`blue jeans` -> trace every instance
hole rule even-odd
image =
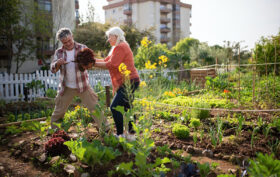
[[[117,91],[115,96],[114,97],[110,107],[113,117],[116,127],[117,131],[117,135],[123,134],[123,116],[120,112],[115,110],[114,108],[118,106],[123,106],[125,111],[126,111],[130,108],[130,104],[129,104],[126,92],[124,85],[122,85]],[[133,82],[135,81],[131,80],[131,84],[132,94],[139,86],[140,81]],[[129,132],[131,132],[133,131],[132,126],[132,124],[131,124],[133,121],[129,121]],[[134,98],[134,94],[130,101],[133,102]],[[134,114],[134,120],[134,122],[136,118]]]

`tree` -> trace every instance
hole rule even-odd
[[[185,38],[183,39],[182,39],[178,42],[176,44],[172,49],[172,51],[179,53],[182,57],[182,64],[186,62],[190,63],[190,48],[193,47],[197,47],[199,43],[199,40],[192,38]]]
[[[100,51],[107,53],[110,48],[109,44],[110,43],[106,42],[106,37],[105,33],[109,26],[108,24],[103,24],[95,22],[87,22],[77,27],[74,33],[74,37],[76,41],[84,44],[88,47],[94,50],[95,52]]]
[[[111,27],[109,24],[103,24],[96,22],[86,22],[88,23],[84,23],[76,28],[74,35],[75,40],[86,45],[90,48],[94,50],[95,52],[100,51],[104,54],[107,54],[110,48],[110,46],[108,42],[106,42],[106,36],[105,32]],[[128,26],[124,25],[125,26],[121,26],[122,30],[125,32],[125,36],[126,40],[129,44],[133,52],[136,52],[137,48],[140,44],[141,40],[144,36],[152,36],[150,31],[140,31],[136,29],[136,28],[132,26]]]
[[[140,43],[143,37],[147,36],[150,40],[154,40],[155,38],[152,34],[152,29],[150,29],[142,31],[138,30],[134,25],[122,25],[121,27],[124,32],[125,32],[125,36],[126,40],[130,45],[130,47],[134,54],[136,54],[137,50],[137,49],[140,45]]]
[[[11,68],[10,68],[13,56],[13,42],[13,26],[14,24],[18,24],[20,19],[20,15],[21,13],[18,4],[20,4],[20,0],[0,0],[0,27],[1,25],[0,32],[0,36],[1,38],[0,43],[1,47],[8,50],[8,55],[9,65],[8,63],[9,68],[7,68],[9,73]]]
[[[26,59],[34,59],[32,53],[36,50],[36,45],[34,39],[33,20],[31,15],[33,11],[31,4],[27,2],[23,2],[18,0],[1,0],[1,8],[3,4],[4,8],[0,15],[1,17],[1,25],[2,27],[1,32],[1,36],[5,36],[5,40],[1,41],[1,45],[2,43],[9,51],[9,55],[8,55],[10,62],[15,61],[16,63],[16,74],[19,69]],[[9,73],[11,68],[8,68]],[[10,65],[11,67],[11,62]]]
[[[39,47],[37,43],[37,38],[43,34],[48,36],[51,34],[50,29],[52,29],[52,25],[48,21],[52,21],[50,16],[38,10],[38,6],[36,2],[31,1],[11,0],[1,0],[1,8],[0,14],[1,18],[0,22],[1,28],[0,32],[1,40],[0,45],[7,49],[9,52],[8,58],[10,62],[8,72],[10,72],[12,62],[16,62],[16,74],[19,70],[19,69],[26,60],[32,60],[36,58],[36,51]]]
[[[280,61],[280,30],[278,34],[278,35],[267,37],[261,37],[260,41],[256,44],[254,51],[254,57],[256,61],[257,64],[274,63],[276,58],[276,63],[279,63]],[[262,75],[268,73],[266,74],[273,73],[275,68],[270,65],[267,65],[271,67],[265,67],[267,66],[265,65],[258,65],[257,68],[258,72]],[[280,65],[278,64],[275,69],[276,69],[276,75],[279,75],[280,73]]]

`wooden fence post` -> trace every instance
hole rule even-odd
[[[110,105],[110,86],[105,86],[106,96],[106,106],[109,107]]]

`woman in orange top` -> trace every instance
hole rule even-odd
[[[123,116],[120,112],[113,109],[118,106],[124,106],[126,112],[130,108],[130,104],[129,104],[125,88],[124,87],[124,76],[119,70],[120,64],[124,63],[126,66],[128,71],[130,71],[129,76],[130,81],[133,94],[139,85],[140,79],[138,73],[135,67],[134,62],[133,54],[128,43],[126,41],[124,36],[124,32],[118,27],[114,27],[109,29],[106,33],[109,42],[112,47],[108,55],[104,60],[100,59],[96,59],[95,67],[97,67],[109,70],[113,88],[113,92],[115,95],[112,102],[110,107],[116,127],[117,131],[117,136],[121,136],[124,137],[123,130]],[[129,123],[129,133],[133,133],[131,121]],[[132,101],[134,100],[129,100]],[[130,136],[132,135],[127,135]]]

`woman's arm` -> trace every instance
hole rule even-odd
[[[96,63],[99,62],[104,62],[104,59],[97,59],[95,58]]]
[[[100,61],[96,62],[94,66],[99,68],[106,69],[107,69],[106,65],[106,61],[105,63],[103,59],[102,61]],[[99,60],[101,59],[96,59]]]

